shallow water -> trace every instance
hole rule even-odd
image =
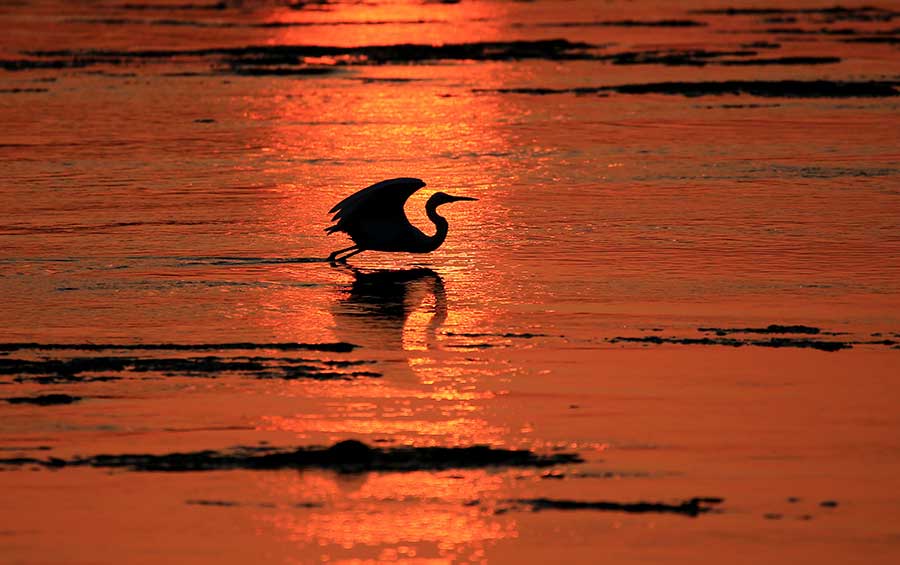
[[[757,3],[536,1],[532,2],[231,2],[0,2],[0,154],[5,170],[0,192],[0,474],[0,555],[8,562],[270,562],[377,561],[598,562],[729,560],[895,562],[900,554],[898,371],[900,367],[900,214],[897,27],[900,14],[889,7],[836,10],[803,0],[762,13]],[[336,268],[323,259],[347,239],[323,234],[335,202],[370,183],[397,176],[417,176],[429,183],[406,207],[411,220],[428,232],[423,203],[436,190],[480,199],[441,207],[451,226],[447,242],[432,255],[365,253]],[[572,454],[575,460],[517,464],[528,457]],[[306,451],[351,439],[368,445],[341,444],[318,459]],[[290,455],[276,469],[256,457],[270,452]],[[429,447],[459,447],[446,459],[433,459]]]

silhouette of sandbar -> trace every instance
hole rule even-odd
[[[500,467],[546,467],[562,464],[579,463],[583,461],[577,454],[563,453],[539,455],[527,450],[509,450],[480,445],[468,447],[416,447],[376,448],[355,440],[346,440],[327,447],[305,447],[289,450],[265,447],[241,447],[225,451],[212,450],[158,455],[146,454],[98,455],[92,457],[68,459],[52,458],[45,459],[27,458],[0,459],[0,465],[15,466],[33,465],[49,468],[79,467],[118,468],[134,471],[181,472],[236,470],[274,470],[316,468],[333,470],[344,473],[379,471],[403,472]]]
[[[658,502],[644,502],[624,503],[604,501],[584,501],[560,499],[537,498],[531,499],[516,499],[508,501],[518,506],[529,507],[532,511],[553,510],[562,510],[566,511],[583,510],[635,513],[656,513],[677,514],[691,517],[695,517],[701,514],[716,511],[711,506],[721,504],[725,499],[714,497],[696,497],[674,504]],[[512,509],[519,509],[514,506]]]

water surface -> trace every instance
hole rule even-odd
[[[0,5],[0,157],[5,165],[0,194],[0,451],[5,507],[0,514],[0,555],[9,562],[217,562],[432,561],[541,562],[740,561],[894,562],[898,556],[898,399],[900,242],[897,11],[887,4],[845,3],[845,9],[805,0],[774,7],[742,2],[422,2],[8,2]],[[437,189],[480,199],[441,208],[451,225],[447,242],[431,255],[365,253],[335,268],[323,258],[349,242],[323,233],[333,203],[368,184],[398,176],[422,177],[429,185],[409,201],[406,214],[427,232],[424,202]],[[139,463],[111,467],[99,455],[175,455],[232,457],[236,466],[162,472]],[[347,439],[367,444],[326,464],[259,469],[257,454],[328,447]],[[570,453],[580,459],[517,466],[502,450],[526,450],[536,458]],[[369,465],[411,447],[414,462],[405,470]],[[461,448],[441,464],[424,456],[431,447]],[[465,450],[490,445],[493,455]]]

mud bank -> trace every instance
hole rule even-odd
[[[701,514],[718,511],[714,508],[725,500],[717,497],[695,497],[674,504],[659,502],[644,502],[624,503],[605,501],[584,501],[560,499],[537,498],[533,499],[517,499],[506,501],[513,504],[508,507],[500,507],[499,511],[520,510],[529,510],[533,511],[554,510],[571,511],[580,510],[633,513],[651,513],[674,514],[692,517],[696,517]]]
[[[660,94],[693,97],[733,95],[745,95],[766,98],[887,98],[900,95],[897,88],[900,84],[898,81],[844,81],[812,80],[808,81],[792,80],[773,81],[763,80],[731,80],[727,81],[677,82],[642,83],[611,86],[565,88],[523,88],[473,89],[473,92],[494,92],[516,94],[541,95],[567,94],[584,95],[607,95],[611,93],[635,95]]]
[[[327,447],[304,447],[291,450],[265,447],[242,447],[224,451],[205,451],[156,455],[144,454],[100,455],[66,460],[57,458],[40,459],[30,458],[0,459],[0,466],[36,466],[48,468],[85,467],[126,469],[132,471],[185,472],[235,470],[272,470],[312,468],[329,469],[344,473],[379,471],[410,472],[501,467],[520,468],[531,467],[540,468],[563,464],[579,463],[583,461],[577,454],[567,453],[540,455],[531,451],[499,449],[481,445],[468,447],[418,447],[376,448],[355,440],[346,440]]]
[[[162,358],[127,356],[97,356],[54,359],[28,359],[0,358],[0,376],[13,376],[16,382],[28,381],[43,384],[52,384],[64,382],[89,382],[93,380],[116,380],[137,374],[155,373],[167,376],[184,376],[213,378],[226,374],[234,374],[261,379],[277,379],[346,380],[362,377],[380,377],[381,373],[351,369],[367,361],[306,359],[278,357],[225,357],[213,356],[178,358]]]

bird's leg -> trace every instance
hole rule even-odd
[[[366,250],[363,249],[356,249],[356,250],[352,252],[345,255],[339,259],[337,261],[341,263],[346,263],[348,258],[352,256],[356,255]]]
[[[345,252],[353,250],[357,248],[356,245],[354,245],[347,248],[335,251],[328,256],[328,261],[333,264],[337,261],[337,256]]]

